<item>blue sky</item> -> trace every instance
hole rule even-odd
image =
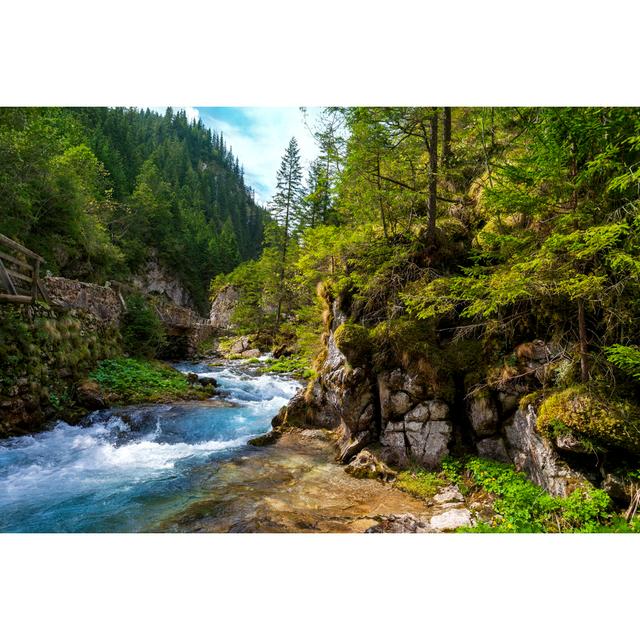
[[[313,125],[315,118],[320,112],[319,108],[307,108],[306,120],[300,109],[296,107],[174,107],[186,110],[188,118],[200,118],[207,127],[223,133],[227,144],[244,167],[246,183],[255,189],[258,200],[265,204],[272,197],[276,184],[276,174],[283,152],[291,137],[295,136],[299,144],[306,175],[306,168],[317,154],[317,148],[309,127]],[[158,107],[154,110],[164,112],[164,107]]]

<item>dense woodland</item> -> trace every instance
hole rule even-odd
[[[46,258],[46,266],[52,273],[101,283],[109,279],[125,280],[142,269],[154,251],[170,273],[178,277],[201,311],[206,313],[209,282],[217,273],[228,272],[244,260],[259,255],[266,212],[256,204],[252,189],[244,183],[242,166],[227,147],[222,135],[210,131],[200,122],[189,122],[184,112],[168,108],[165,114],[121,108],[9,108],[0,111],[0,232],[23,243]]]

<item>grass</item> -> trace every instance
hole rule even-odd
[[[276,373],[287,373],[296,374],[306,379],[311,378],[314,374],[313,370],[309,367],[308,361],[303,357],[296,355],[286,357],[282,357],[276,360],[272,359],[267,361],[264,370],[265,372]]]
[[[426,471],[426,469],[416,468],[414,469],[399,472],[396,480],[394,486],[406,492],[415,497],[423,499],[431,499],[446,482],[441,474]]]
[[[123,357],[101,361],[96,369],[88,376],[97,382],[113,403],[132,404],[146,402],[160,402],[189,399],[201,399],[209,396],[208,392],[193,388],[188,382],[184,375],[167,365],[157,361],[140,360]]]

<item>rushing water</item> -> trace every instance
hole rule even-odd
[[[115,532],[145,530],[206,494],[207,488],[215,484],[215,462],[249,453],[247,442],[253,436],[269,431],[271,418],[292,396],[300,384],[284,376],[260,375],[249,368],[233,364],[213,369],[203,364],[184,364],[177,367],[184,372],[191,371],[216,378],[223,396],[234,406],[215,406],[212,402],[148,406],[95,412],[86,418],[81,427],[58,422],[51,431],[0,441],[0,531],[31,532],[111,531]]]

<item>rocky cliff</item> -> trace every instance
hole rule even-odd
[[[482,378],[465,366],[468,351],[456,344],[442,344],[427,357],[418,357],[407,352],[394,354],[375,352],[379,346],[364,327],[354,322],[352,310],[338,299],[328,299],[325,345],[316,377],[305,390],[300,391],[272,422],[276,430],[291,427],[319,427],[339,430],[337,459],[346,464],[368,445],[374,445],[385,463],[402,468],[416,465],[436,470],[446,455],[468,453],[513,464],[552,495],[565,496],[585,480],[609,490],[613,498],[624,499],[624,493],[611,470],[606,468],[597,452],[580,447],[567,436],[554,440],[544,436],[538,427],[537,407],[543,385],[562,360],[562,349],[539,340],[520,345],[509,357],[508,373],[492,370]]]

